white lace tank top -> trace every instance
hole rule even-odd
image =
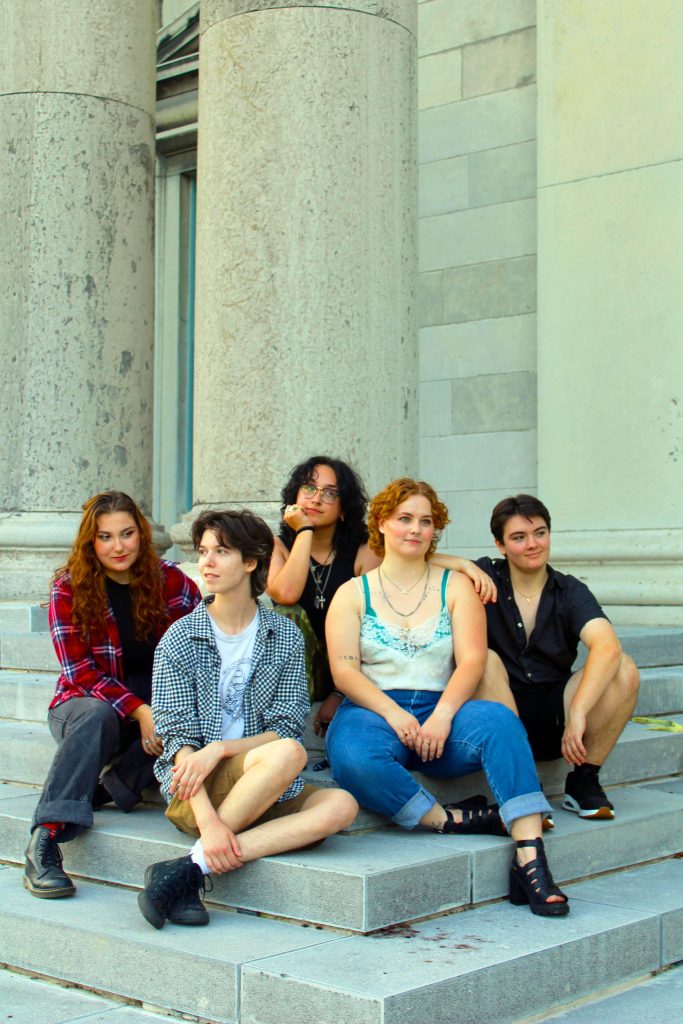
[[[455,668],[451,622],[446,600],[446,593],[449,571],[444,571],[441,588],[441,610],[416,627],[406,628],[380,620],[371,604],[369,585],[365,576],[355,579],[364,600],[364,613],[361,621],[360,636],[361,672],[381,690],[405,689],[443,692]]]

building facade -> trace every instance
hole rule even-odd
[[[4,447],[0,491],[0,597],[37,597],[70,538],[81,503],[102,486],[129,489],[182,548],[193,511],[206,505],[245,504],[275,519],[279,491],[292,463],[316,450],[328,451],[354,462],[372,492],[400,473],[418,474],[435,485],[452,510],[445,546],[472,555],[491,551],[487,517],[498,498],[521,490],[540,494],[553,514],[553,563],[588,580],[617,623],[682,624],[683,302],[680,275],[683,74],[676,52],[683,12],[676,0],[598,4],[585,0],[225,0],[101,3],[64,0],[58,17],[34,0],[0,1],[11,59],[0,73],[4,169],[0,208],[7,217],[2,298]]]

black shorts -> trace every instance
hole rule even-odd
[[[518,709],[520,718],[525,727],[535,760],[541,761],[554,760],[561,757],[561,742],[565,725],[564,702],[564,692],[569,679],[563,682],[546,684],[512,685],[512,690]]]

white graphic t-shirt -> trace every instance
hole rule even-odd
[[[243,632],[233,635],[223,633],[210,616],[211,623],[221,660],[221,668],[219,688],[222,711],[222,739],[231,739],[242,738],[244,734],[244,692],[250,676],[254,645],[259,623],[259,613],[258,608],[253,620]]]

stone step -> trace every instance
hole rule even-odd
[[[169,1024],[169,1016],[144,1011],[128,1003],[123,1003],[119,1000],[107,999],[94,993],[77,989],[5,969],[0,969],[0,1004],[3,1008],[3,1020],[15,1024],[34,1024],[37,1020],[44,1024],[105,1024],[163,1024]]]
[[[624,650],[632,657],[640,668],[646,668],[683,665],[683,630],[672,627],[645,627],[625,626],[615,628]]]
[[[59,664],[49,632],[1,632],[0,637],[0,669],[15,669],[31,671],[59,671]]]
[[[47,602],[43,604],[22,602],[7,600],[0,600],[0,633],[48,632],[48,615]]]
[[[54,694],[57,677],[57,672],[34,672],[5,669],[0,671],[0,719],[13,719],[45,723],[49,704]]]
[[[84,882],[74,900],[37,901],[22,891],[19,868],[0,868],[0,959],[7,964],[169,1010],[233,1024],[336,1024],[340,1021],[362,1024],[507,1024],[566,1004],[568,992],[573,1000],[637,978],[683,957],[683,862],[670,860],[635,871],[570,887],[571,913],[567,918],[544,919],[504,902],[369,936],[347,936],[213,909],[210,927],[191,930],[169,924],[157,933],[140,918],[133,892]]]
[[[604,1024],[617,1021],[621,1024],[667,1024],[680,1018],[683,1005],[683,963],[665,970],[654,977],[650,977],[625,990],[542,1018],[548,1024]]]
[[[422,924],[374,939],[378,947],[368,955],[368,938],[344,938],[345,956],[335,958],[333,946],[321,946],[306,953],[286,954],[257,965],[246,965],[242,972],[242,1019],[261,1024],[275,1024],[280,998],[286,999],[291,1020],[335,1021],[348,1020],[387,1024],[433,1021],[443,1024],[506,1024],[564,1003],[570,990],[574,998],[637,977],[681,955],[680,933],[683,869],[679,861],[656,866],[658,874],[647,876],[654,898],[647,910],[632,906],[629,898],[612,903],[580,884],[569,889],[573,902],[570,917],[554,920],[520,917],[510,905],[492,906]],[[653,918],[663,927],[669,918],[679,932],[677,944],[661,942]],[[673,894],[667,889],[674,884],[679,890]]]
[[[371,833],[334,836],[314,850],[291,852],[250,864],[238,872],[215,879],[211,900],[219,904],[356,932],[366,932],[506,896],[513,843],[509,839],[482,836],[460,837],[388,829]],[[561,883],[675,854],[683,848],[683,794],[667,793],[648,787],[625,787],[610,791],[618,813],[613,822],[587,822],[557,807],[554,831],[545,837],[554,877]],[[95,815],[95,827],[71,843],[63,844],[64,865],[73,875],[120,885],[141,886],[147,864],[186,855],[193,841],[172,828],[158,807],[142,806],[127,816],[115,809],[104,809]],[[16,784],[0,788],[0,860],[22,865],[31,817],[38,795]]]

